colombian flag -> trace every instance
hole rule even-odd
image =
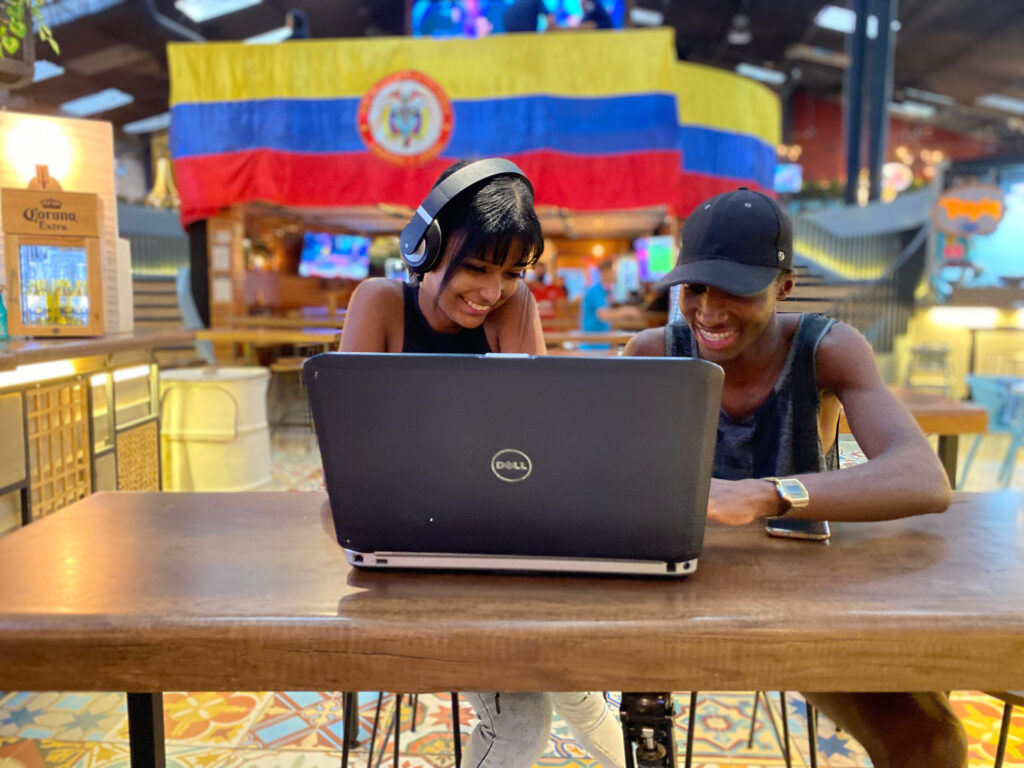
[[[385,38],[288,42],[272,46],[210,43],[169,45],[172,114],[171,149],[185,223],[205,217],[228,205],[257,199],[295,206],[418,205],[439,173],[455,160],[499,156],[518,163],[534,183],[537,203],[579,210],[603,210],[665,205],[684,215],[708,188],[765,185],[771,175],[764,172],[766,130],[747,113],[766,99],[753,98],[735,107],[723,106],[742,79],[725,72],[726,89],[708,68],[679,69],[671,29],[509,35],[469,40]],[[768,120],[778,122],[777,99]],[[694,96],[712,104],[690,103]],[[692,76],[706,85],[687,83]]]
[[[678,144],[681,154],[679,195],[676,200],[676,213],[685,217],[700,201],[742,185],[771,195],[777,158],[776,148],[781,139],[781,108],[778,96],[764,85],[724,70],[685,62],[675,64],[675,87],[678,115]]]

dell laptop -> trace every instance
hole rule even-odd
[[[569,572],[683,576],[695,571],[703,539],[723,376],[721,368],[703,360],[675,358],[574,358],[515,355],[447,355],[328,353],[309,358],[304,369],[337,538],[352,565],[365,568],[424,568]]]

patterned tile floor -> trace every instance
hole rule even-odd
[[[210,692],[165,694],[165,734],[169,766],[176,768],[233,768],[244,765],[265,768],[315,768],[340,765],[342,727],[342,695],[328,692]],[[128,768],[129,761],[125,698],[120,694],[0,693],[0,768]],[[749,693],[708,693],[698,696],[693,764],[702,768],[775,768],[785,765],[778,737],[762,708],[748,747],[753,696]],[[400,768],[448,768],[454,764],[450,696],[423,694],[415,715],[406,698],[401,710]],[[993,764],[1002,704],[978,692],[957,692],[952,701],[970,736],[970,766],[987,766]],[[820,718],[818,747],[819,765],[841,767],[871,765],[860,746]],[[584,754],[556,715],[549,747],[537,767],[586,768],[597,765]],[[809,766],[804,704],[798,693],[787,696],[792,757],[794,766]],[[378,694],[360,694],[360,748],[352,751],[350,766],[368,768],[368,749]],[[394,768],[393,739],[384,744],[384,731],[393,720],[394,695],[384,695],[379,731],[374,744],[373,768]],[[1024,766],[1024,711],[1016,711],[1004,766]],[[684,749],[689,697],[680,693],[676,698],[678,748]],[[463,741],[474,722],[471,707],[463,700],[460,707]],[[777,694],[769,696],[776,722],[781,710]],[[611,695],[611,706],[617,708],[617,696]]]
[[[165,734],[169,766],[176,768],[319,768],[340,765],[342,722],[342,694],[325,692],[192,692],[164,694]],[[0,768],[129,768],[125,699],[119,693],[0,692]],[[747,747],[753,699],[752,693],[701,693],[697,706],[694,765],[703,768],[777,768],[785,764],[776,734],[762,712],[755,727],[752,745]],[[367,766],[369,740],[378,694],[360,694],[360,748],[349,763],[357,768],[447,768],[454,764],[450,696],[422,695],[415,717],[416,732],[410,730],[414,717],[412,707],[403,706],[399,766],[394,766],[390,745],[382,756],[378,734],[372,766]],[[274,490],[315,490],[323,487],[316,445],[307,429],[279,430],[273,437]],[[989,766],[993,762],[1002,712],[1002,703],[979,692],[955,692],[952,703],[970,738],[970,766]],[[822,718],[819,725],[819,766],[870,766],[862,747]],[[537,766],[583,768],[593,766],[556,715],[548,751]],[[996,435],[984,439],[965,489],[982,490],[995,487],[996,470],[1008,446]],[[809,766],[804,705],[797,693],[788,696],[793,765]],[[1004,766],[1024,768],[1024,709],[1018,707],[1012,723]],[[684,749],[689,697],[681,694],[676,699],[678,746]],[[861,462],[864,456],[850,439],[840,445],[843,464]],[[468,735],[473,719],[469,703],[461,702],[463,740]],[[385,696],[381,730],[393,717],[394,696]],[[1024,488],[1024,465],[1015,472],[1013,487]],[[776,693],[769,698],[776,718],[781,710]]]

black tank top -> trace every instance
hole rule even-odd
[[[816,353],[819,344],[835,321],[821,314],[802,314],[783,368],[773,390],[752,415],[740,421],[733,421],[723,409],[720,413],[712,477],[733,480],[798,474],[837,469],[839,465],[837,438],[828,454],[823,454],[818,425],[820,394],[817,386]],[[669,356],[699,357],[699,347],[692,343],[691,331],[684,319],[665,327],[665,353]]]
[[[463,329],[451,334],[437,332],[429,325],[419,306],[419,287],[403,283],[404,319],[403,353],[485,354],[491,351],[483,326],[471,329]]]

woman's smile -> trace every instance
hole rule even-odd
[[[476,303],[465,297],[461,297],[463,301],[470,309],[473,313],[486,314],[495,308],[493,304],[485,305]]]

